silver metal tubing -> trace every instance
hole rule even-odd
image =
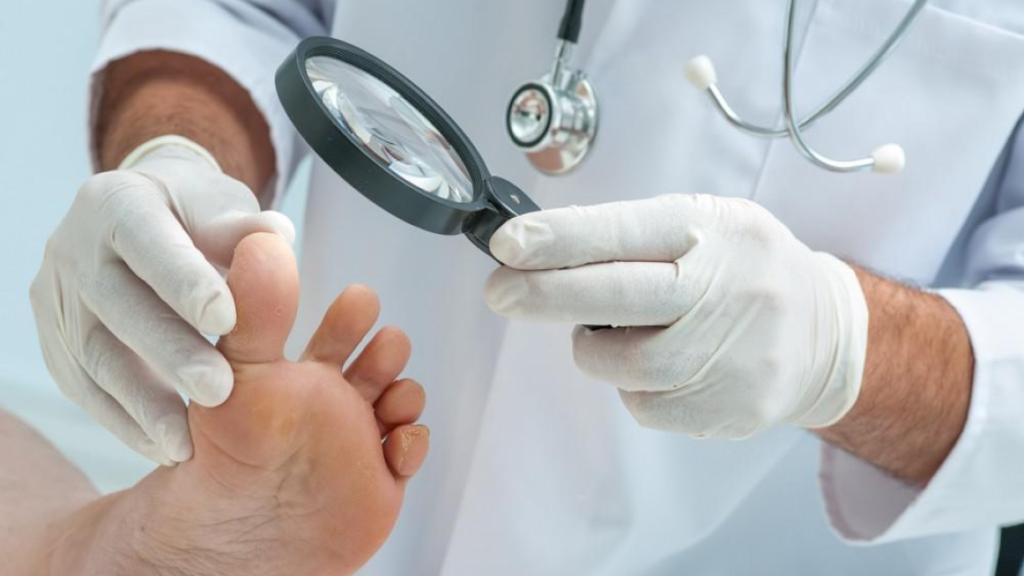
[[[712,84],[708,87],[707,92],[722,114],[733,126],[745,132],[759,137],[776,138],[788,136],[788,132],[785,128],[781,129],[768,128],[752,124],[744,120],[733,110],[716,84]]]
[[[894,31],[869,60],[838,90],[811,113],[798,123],[798,131],[809,128],[815,122],[832,111],[850,96],[893,52],[907,35],[911,27],[917,20],[922,10],[926,7],[928,0],[916,0],[912,6]],[[742,119],[729,104],[717,85],[713,84],[708,89],[709,96],[719,110],[728,121],[740,130],[759,137],[778,138],[789,136],[788,122],[784,128],[768,127],[751,123]],[[786,46],[792,45],[795,25],[790,23],[791,19],[795,20],[795,4],[790,2],[787,18]]]
[[[824,169],[836,172],[850,172],[870,170],[874,165],[873,158],[867,158],[850,161],[839,161],[828,158],[813,150],[804,140],[801,132],[800,123],[796,121],[797,116],[794,99],[794,66],[795,62],[794,33],[796,14],[796,0],[788,0],[789,5],[786,28],[786,40],[784,48],[784,73],[783,86],[785,109],[785,119],[788,133],[797,149],[802,155],[814,164]]]
[[[568,64],[572,56],[574,45],[573,43],[563,39],[559,39],[556,49],[556,53],[551,72],[551,85],[560,89],[563,85],[563,72],[568,68]]]
[[[907,36],[913,24],[917,21],[922,10],[926,7],[928,0],[916,0],[912,6],[891,35],[861,69],[834,95],[813,113],[801,124],[801,128],[805,127],[804,124],[811,122],[832,111],[849,96],[858,89],[860,85],[874,73],[876,69],[890,57],[893,52]]]

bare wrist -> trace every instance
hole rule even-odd
[[[874,275],[855,266],[871,315],[868,333],[868,346],[860,395],[850,412],[834,426],[815,431],[825,440],[860,457],[910,483],[924,484],[933,476],[954,446],[966,422],[973,372],[973,355],[968,334],[958,314],[943,298]]]
[[[195,142],[210,151],[226,174],[241,181],[257,194],[261,193],[275,171],[274,155],[266,122],[246,90],[221,70],[197,58],[165,51],[147,51],[128,56],[109,65],[103,79],[103,93],[97,118],[96,139],[101,169],[114,170],[131,151],[148,140],[165,135],[179,135]]]

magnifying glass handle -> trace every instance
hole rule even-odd
[[[483,251],[489,255],[499,264],[504,265],[491,254],[489,247],[490,238],[504,223],[520,215],[541,210],[539,206],[515,185],[501,178],[491,177],[487,183],[487,191],[491,205],[489,209],[481,211],[480,215],[467,227],[465,234]],[[598,331],[612,328],[610,326],[595,326],[587,325],[588,329]]]
[[[492,203],[499,211],[511,218],[525,214],[541,210],[537,204],[515,185],[508,181],[499,177],[490,177],[487,183]]]
[[[467,222],[463,229],[464,234],[481,250],[493,258],[489,248],[489,242],[494,233],[506,222],[518,216],[541,210],[539,206],[515,185],[501,178],[492,177],[487,180],[485,194],[488,201],[488,206]],[[502,263],[495,258],[495,262]]]

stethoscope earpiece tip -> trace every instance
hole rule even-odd
[[[902,172],[906,164],[906,158],[905,153],[902,147],[896,144],[887,144],[878,148],[870,154],[873,161],[873,171],[878,173],[887,174],[896,174]]]
[[[717,83],[717,74],[711,59],[705,55],[700,55],[686,62],[685,67],[685,74],[690,83],[701,91],[706,90],[712,85]]]

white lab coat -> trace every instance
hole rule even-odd
[[[513,88],[549,68],[562,2],[551,0],[137,0],[107,3],[107,26],[96,67],[136,50],[159,47],[193,54],[219,65],[249,89],[269,121],[282,177],[272,193],[279,193],[302,150],[272,91],[274,70],[302,36],[329,33],[368,49],[406,73],[447,109],[476,144],[493,173],[515,181],[544,208],[696,192],[753,198],[767,207],[808,244],[920,285],[971,288],[943,292],[967,321],[976,354],[975,383],[967,430],[933,481],[923,491],[908,487],[849,455],[821,445],[813,435],[783,425],[747,442],[701,441],[640,429],[621,405],[613,389],[582,376],[572,365],[568,327],[507,323],[485,309],[480,292],[493,263],[463,239],[432,236],[392,218],[360,196],[319,161],[313,171],[304,243],[302,307],[295,342],[300,346],[337,292],[356,281],[381,291],[384,321],[402,326],[415,342],[409,373],[425,383],[429,400],[425,420],[433,429],[432,454],[414,483],[394,536],[361,574],[428,576],[766,574],[848,575],[987,574],[992,568],[997,524],[1024,520],[1024,277],[1024,145],[1014,149],[1011,136],[1024,108],[1024,4],[1016,0],[936,0],[901,48],[848,102],[810,131],[810,140],[829,155],[854,158],[890,140],[906,147],[909,166],[902,176],[830,175],[803,161],[786,141],[755,140],[730,127],[682,77],[683,61],[706,52],[718,65],[722,88],[742,113],[761,122],[778,121],[783,1],[758,0],[590,0],[576,60],[593,78],[603,105],[598,145],[579,171],[556,179],[536,174],[506,138],[502,115]],[[829,94],[873,53],[909,7],[907,0],[821,0],[803,2],[797,100],[805,110]]]

